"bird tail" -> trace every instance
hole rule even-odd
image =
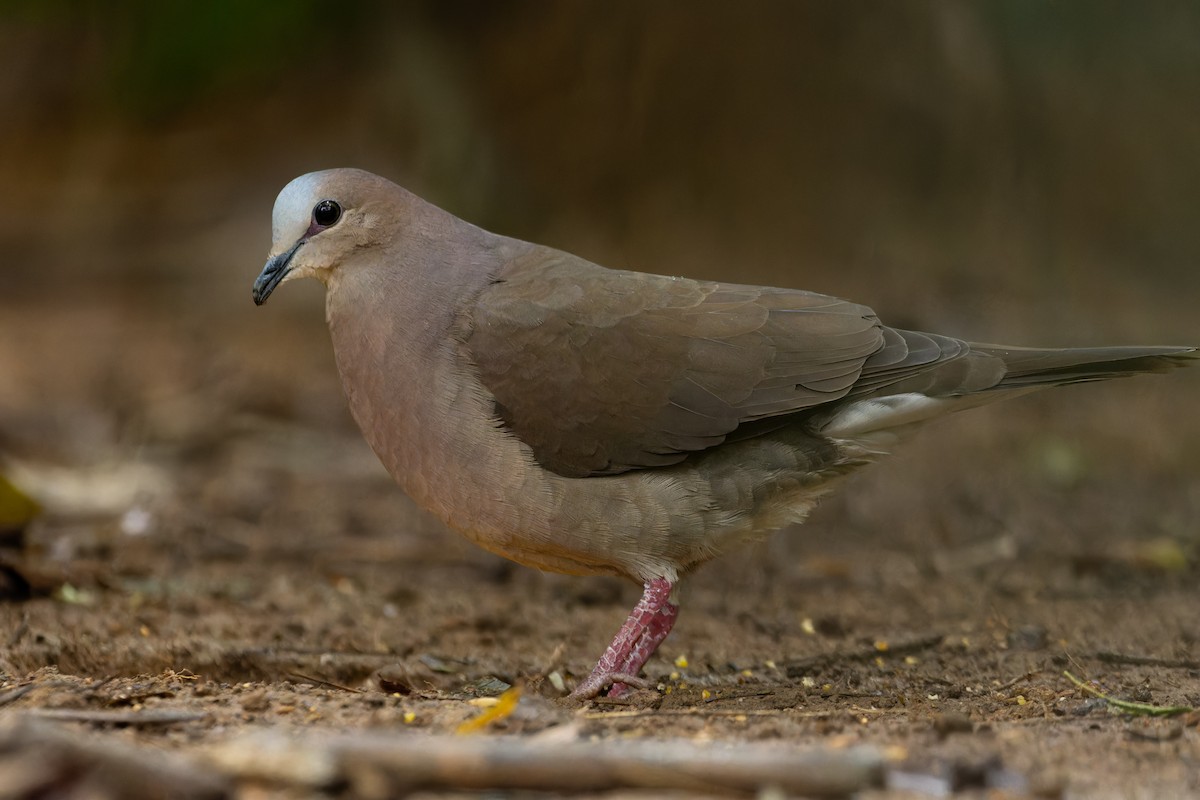
[[[1142,373],[1163,372],[1200,362],[1200,352],[1194,347],[1120,347],[1060,349],[1015,347],[964,342],[939,337],[935,340],[951,357],[932,368],[893,382],[877,376],[863,382],[861,394],[851,393],[850,397],[816,420],[816,427],[824,434],[837,437],[861,437],[877,433],[897,433],[949,412],[968,409],[1051,386],[1111,379]],[[912,338],[915,334],[897,332]]]
[[[996,357],[1004,363],[1005,371],[999,382],[988,388],[996,390],[1031,388],[1104,380],[1144,373],[1163,373],[1200,361],[1200,352],[1191,347],[1140,347],[1136,346],[1058,349],[1013,347],[999,345],[970,343],[971,352]]]

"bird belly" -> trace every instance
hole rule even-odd
[[[640,581],[658,577],[677,578],[714,557],[783,526],[803,520],[838,477],[867,460],[830,439],[801,430],[785,430],[712,448],[671,466],[574,479],[547,470],[536,461],[530,449],[495,419],[490,394],[476,381],[462,379],[463,365],[448,352],[426,364],[420,385],[405,386],[397,396],[396,384],[383,378],[396,368],[385,350],[368,370],[339,364],[351,412],[386,469],[417,504],[488,551],[536,568],[570,574],[622,575]]]

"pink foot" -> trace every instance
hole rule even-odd
[[[642,597],[587,679],[577,686],[571,697],[577,699],[592,699],[607,688],[609,697],[621,696],[630,685],[641,684],[632,680],[672,629],[678,614],[678,607],[668,601],[673,584],[664,578],[656,578],[646,583]]]

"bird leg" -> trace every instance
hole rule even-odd
[[[669,634],[675,622],[679,610],[679,606],[668,602],[662,606],[656,615],[650,620],[645,631],[631,650],[626,660],[617,672],[627,676],[637,676],[648,659],[656,650],[659,645]],[[614,682],[606,695],[609,697],[621,697],[630,685],[643,688],[642,681],[632,682],[627,679]]]
[[[636,676],[644,664],[670,632],[678,614],[678,606],[669,602],[669,597],[674,584],[664,578],[656,578],[645,583],[643,595],[587,679],[577,686],[571,696],[576,699],[591,699],[608,687],[610,698],[623,694],[632,682],[627,679]]]

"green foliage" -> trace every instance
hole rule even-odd
[[[1122,700],[1114,698],[1102,692],[1081,680],[1068,671],[1062,673],[1078,688],[1106,702],[1114,712],[1138,716],[1170,717],[1190,713],[1195,710],[1187,706],[1163,706]]]
[[[124,0],[83,2],[67,0],[11,0],[0,8],[0,23],[7,17],[27,25],[50,26],[66,32],[94,55],[96,70],[84,78],[99,85],[102,100],[135,117],[159,119],[184,110],[192,102],[220,92],[269,88],[273,80],[311,81],[314,93],[332,89],[343,65],[329,53],[358,33],[364,5],[319,3],[315,0],[207,0],[198,3],[185,0]]]

